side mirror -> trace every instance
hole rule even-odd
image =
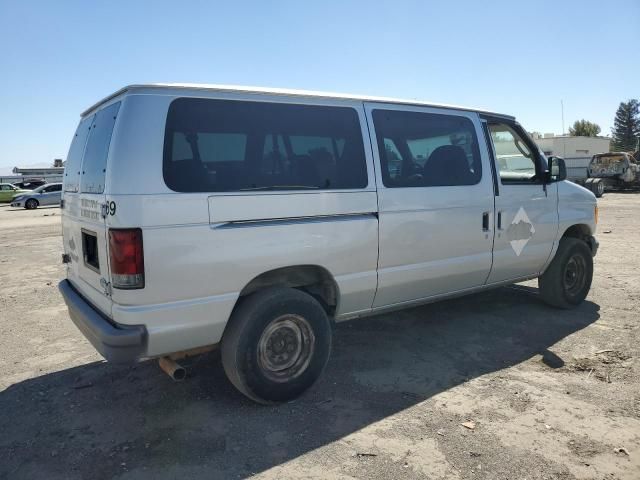
[[[548,164],[549,182],[556,182],[566,180],[567,174],[565,162],[562,157],[554,156],[550,156],[548,159]]]

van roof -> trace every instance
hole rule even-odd
[[[514,120],[513,116],[494,112],[482,109],[422,101],[414,99],[404,99],[326,92],[279,88],[258,87],[229,85],[182,83],[154,83],[152,84],[135,84],[124,87],[99,101],[83,112],[81,116],[87,115],[112,99],[130,92],[146,90],[166,90],[173,89],[178,90],[234,92],[245,93],[321,98],[355,100],[378,103],[394,103],[398,104],[445,108],[483,113],[508,118]]]

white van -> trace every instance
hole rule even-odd
[[[64,177],[62,220],[67,277],[59,286],[75,324],[107,360],[121,363],[156,357],[176,377],[185,372],[173,360],[219,344],[227,377],[242,393],[261,403],[281,402],[298,396],[318,378],[330,357],[332,323],[465,294],[538,277],[541,299],[556,307],[569,308],[583,301],[591,286],[598,206],[592,192],[566,181],[562,158],[546,159],[514,117],[469,109],[398,100],[291,91],[197,85],[137,85],[124,88],[84,111],[68,155]]]

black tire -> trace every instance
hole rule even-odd
[[[304,292],[290,288],[274,287],[251,294],[242,300],[233,313],[222,338],[221,355],[224,370],[231,383],[242,393],[258,403],[270,404],[292,400],[312,386],[322,373],[330,355],[332,339],[332,328],[326,313],[318,301]]]
[[[35,209],[38,207],[39,203],[37,200],[33,199],[28,199],[25,203],[25,208],[28,209]]]
[[[592,187],[593,192],[596,197],[597,198],[601,198],[603,195],[605,190],[605,186],[603,182],[601,181],[597,181],[592,184],[593,189]]]
[[[539,288],[542,299],[548,304],[555,307],[566,309],[575,307],[585,299],[591,286],[593,274],[593,259],[588,245],[583,241],[576,238],[566,237],[561,239],[558,249],[550,265],[538,280]]]

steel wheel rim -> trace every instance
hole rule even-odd
[[[287,382],[300,376],[308,367],[314,351],[315,339],[311,326],[306,319],[298,315],[286,314],[275,319],[266,326],[258,342],[258,363],[263,373],[268,379],[278,382]]]
[[[570,295],[575,295],[583,289],[586,281],[586,262],[582,256],[577,254],[570,257],[565,268],[563,280],[565,291]]]

